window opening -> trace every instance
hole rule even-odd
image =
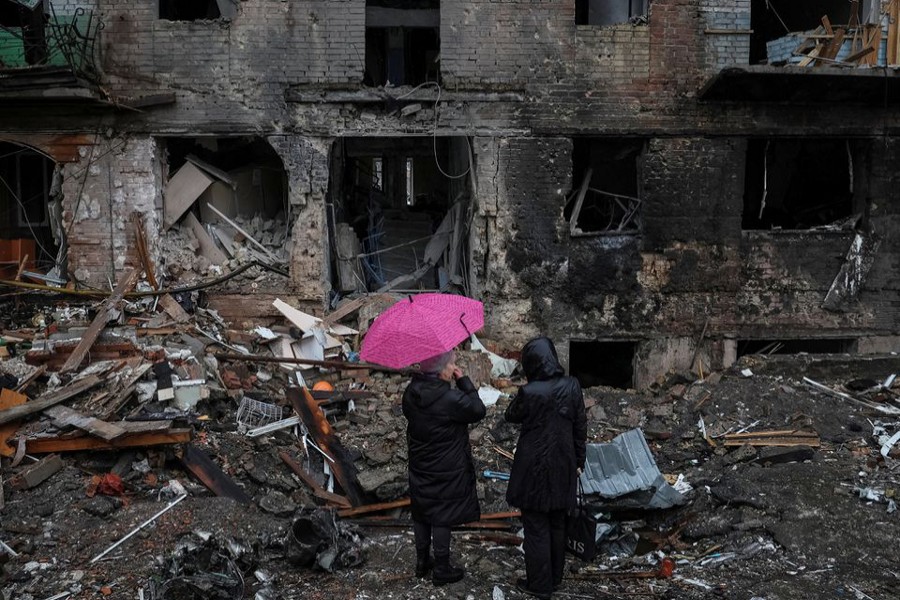
[[[577,25],[609,25],[640,22],[646,22],[647,13],[650,0],[576,0],[576,6],[575,17]]]
[[[162,138],[159,143],[164,150],[165,174],[163,224],[167,238],[162,246],[166,265],[187,265],[186,277],[205,275],[209,265],[223,265],[231,260],[241,264],[257,259],[276,266],[287,266],[291,243],[291,228],[287,175],[281,158],[265,139],[254,137],[199,137],[195,138]],[[191,254],[185,256],[186,247]]]
[[[61,221],[62,175],[53,160],[34,150],[16,144],[0,142],[0,278],[15,277],[20,263],[24,258],[26,271],[47,273],[56,268],[60,247],[63,243],[63,233]]]
[[[339,293],[386,290],[405,291],[439,290],[444,291],[465,291],[468,284],[466,207],[471,197],[468,178],[451,179],[440,173],[438,162],[453,173],[463,173],[469,165],[468,139],[460,137],[423,137],[398,138],[345,138],[335,142],[332,158],[329,225],[332,230],[332,288]]]
[[[750,64],[783,64],[787,62],[799,62],[803,57],[793,53],[803,42],[804,38],[792,34],[814,30],[822,25],[823,16],[827,16],[832,28],[848,31],[853,24],[854,30],[859,23],[877,23],[880,19],[880,0],[863,0],[859,2],[847,2],[847,0],[751,0],[751,11]],[[852,34],[846,39],[849,45]],[[850,13],[855,6],[856,12]]]
[[[856,340],[852,338],[834,338],[832,339],[793,339],[771,340],[738,340],[737,347],[737,357],[752,354],[841,354],[856,352]]]
[[[370,86],[390,85],[394,86],[409,85],[413,86],[428,82],[440,82],[439,60],[440,50],[440,3],[436,0],[366,0],[366,63],[364,83]]]
[[[610,139],[586,138],[574,138],[573,143],[573,187],[564,210],[564,218],[569,222],[571,235],[607,233],[634,233],[640,230],[640,164],[646,143],[643,139],[614,138]]]
[[[582,387],[606,386],[622,389],[628,389],[634,387],[634,365],[637,342],[570,341],[569,348],[569,373],[578,380]]]
[[[863,190],[862,186],[854,185],[854,164],[859,171],[865,163],[863,142],[843,139],[833,140],[809,139],[752,139],[748,141],[745,171],[745,188],[742,228],[746,230],[791,229],[805,229],[842,224],[849,219],[855,222],[854,214],[862,213],[863,192],[855,194],[855,188]]]
[[[159,0],[159,18],[164,20],[179,21],[212,20],[222,18],[233,18],[237,12],[237,0]]]

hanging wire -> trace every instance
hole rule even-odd
[[[786,24],[771,2],[771,0],[766,0],[766,5],[767,9],[772,11],[772,12],[780,22],[784,28],[786,33],[790,33],[791,31]]]
[[[27,217],[27,209],[15,191],[10,186],[4,177],[0,176],[0,181],[9,192],[11,196],[16,202],[22,210],[24,215],[26,215],[25,222],[33,237],[36,244],[42,252],[52,259],[53,255],[49,252],[46,249],[40,242],[37,234],[34,230],[29,219]]]

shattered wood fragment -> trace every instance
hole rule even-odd
[[[35,487],[63,468],[64,464],[61,457],[57,454],[50,454],[37,462],[25,468],[10,479],[10,488],[17,491],[28,489]]]
[[[288,387],[285,392],[297,413],[301,418],[310,435],[321,450],[328,454],[334,460],[329,465],[336,479],[353,506],[359,506],[363,504],[364,493],[357,480],[357,471],[347,451],[338,440],[324,414],[306,388]]]
[[[135,228],[136,246],[138,254],[149,284],[154,290],[158,290],[159,288],[155,275],[153,264],[146,246],[146,237],[140,213],[136,212],[133,215],[133,223]]]
[[[222,264],[227,261],[227,257],[218,247],[197,218],[192,212],[188,212],[184,218],[184,222],[190,229],[199,243],[201,254],[211,261],[214,264]]]
[[[165,294],[159,297],[159,304],[168,315],[177,323],[184,323],[189,321],[191,317],[177,301],[169,294]]]
[[[338,511],[338,516],[343,517],[350,517],[363,514],[367,514],[409,506],[412,502],[408,497],[403,499],[375,504],[371,504]]]
[[[181,459],[186,468],[198,478],[204,485],[218,496],[230,498],[242,504],[248,504],[252,502],[250,496],[232,480],[201,450],[190,444],[186,444]]]
[[[746,445],[755,446],[802,446],[820,447],[819,435],[815,432],[792,430],[778,430],[776,431],[765,431],[731,434],[724,435],[724,443],[725,447]]]
[[[11,422],[0,426],[0,455],[10,457],[15,456],[15,448],[9,446],[6,442],[11,436],[17,432],[19,428],[19,424],[15,422]],[[4,410],[25,404],[28,400],[26,395],[4,388],[0,392],[0,410]]]
[[[82,414],[65,406],[57,405],[45,410],[44,414],[50,416],[53,421],[55,426],[62,428],[68,426],[72,426],[85,431],[90,434],[108,441],[122,436],[126,434],[126,430],[114,424],[92,417]]]
[[[78,367],[83,361],[87,353],[110,319],[112,312],[122,300],[125,294],[131,290],[137,282],[139,275],[139,270],[132,268],[122,275],[116,288],[113,293],[103,305],[93,321],[83,335],[81,341],[60,370],[60,373],[66,373]]]
[[[285,464],[307,485],[312,489],[315,496],[326,501],[331,502],[341,507],[348,508],[352,507],[349,501],[346,497],[329,492],[316,481],[314,477],[299,464],[290,457],[287,452],[281,451],[279,455]]]
[[[37,399],[24,404],[0,411],[0,424],[11,422],[46,409],[69,399],[100,384],[102,380],[96,375],[90,375],[66,386],[44,395]]]
[[[272,252],[248,233],[211,204],[207,202],[207,207],[210,209],[221,218],[229,225],[245,237],[250,242],[262,251],[265,257],[277,264],[279,260]]]
[[[185,443],[191,441],[192,431],[189,427],[185,429],[172,429],[164,431],[128,434],[111,441],[107,441],[87,435],[72,437],[37,438],[26,440],[26,453],[31,454],[42,454],[58,452],[150,446]]]
[[[44,364],[35,369],[27,376],[21,380],[15,390],[17,392],[23,392],[38,378],[46,373],[47,368]],[[0,408],[4,408],[1,405]]]

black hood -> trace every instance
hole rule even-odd
[[[528,342],[523,349],[521,359],[524,371],[528,381],[540,381],[550,379],[564,375],[564,370],[558,360],[557,353],[552,341],[546,337],[539,337]]]

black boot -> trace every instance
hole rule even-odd
[[[448,556],[441,557],[436,555],[434,569],[432,575],[432,581],[434,585],[438,586],[459,581],[464,578],[465,569],[451,565]]]
[[[434,562],[429,553],[417,554],[415,570],[415,578],[425,578],[434,566]]]

